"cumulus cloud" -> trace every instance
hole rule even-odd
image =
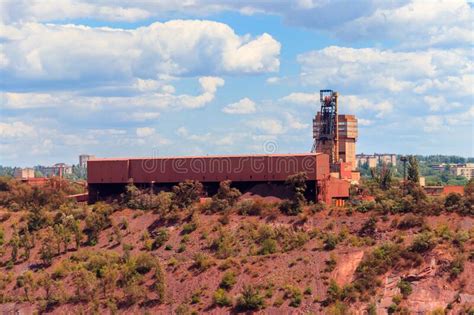
[[[36,135],[36,133],[33,127],[20,121],[16,121],[12,122],[0,122],[0,137],[5,138],[19,138],[30,137]]]
[[[307,105],[311,105],[318,104],[320,100],[319,101],[320,97],[319,93],[310,93],[294,92],[280,99],[280,101],[298,104]]]
[[[256,106],[255,102],[248,98],[243,98],[237,102],[226,105],[222,110],[224,112],[228,114],[247,114],[254,113],[256,110]]]
[[[56,107],[79,108],[87,108],[91,110],[114,107],[116,108],[143,107],[163,109],[172,108],[188,108],[190,109],[202,107],[213,100],[218,87],[224,85],[224,79],[217,77],[202,77],[198,79],[203,93],[195,96],[186,94],[175,95],[168,92],[158,92],[148,91],[137,95],[127,96],[88,96],[70,92],[35,93],[35,92],[26,93],[6,92],[0,93],[2,101],[0,104],[0,108],[24,109]],[[131,116],[136,120],[142,120],[156,118],[157,114],[145,114],[137,112]]]
[[[264,133],[271,135],[276,135],[284,133],[285,130],[283,125],[281,121],[277,119],[266,118],[262,118],[264,119],[250,121],[249,124],[252,127]]]
[[[303,0],[260,1],[208,0],[180,1],[173,0],[157,1],[143,1],[105,0],[98,2],[83,0],[3,0],[0,5],[0,17],[5,23],[33,21],[53,21],[84,18],[113,21],[136,21],[156,17],[161,18],[179,13],[204,16],[223,11],[235,11],[245,15],[262,14],[281,15],[286,23],[311,29],[326,31],[339,38],[346,40],[384,40],[389,39],[398,40],[402,45],[420,47],[470,45],[472,38],[471,25],[473,10],[466,0],[449,0],[429,1],[407,0],[388,1],[370,0],[353,1],[341,0],[325,1]],[[330,15],[326,12],[338,12]]]
[[[173,20],[163,23],[157,22],[147,26],[129,30],[114,28],[28,23],[16,25],[5,30],[1,36],[4,40],[1,45],[2,57],[0,73],[4,78],[2,85],[22,82],[46,80],[50,82],[59,81],[65,84],[78,81],[92,85],[105,82],[130,81],[140,90],[154,90],[160,86],[155,81],[158,75],[183,76],[273,72],[279,69],[280,43],[267,34],[255,37],[239,36],[226,24],[216,22],[199,20]],[[221,83],[207,80],[204,84],[210,93]]]
[[[309,124],[300,122],[296,117],[289,113],[285,113],[285,115],[287,122],[287,126],[292,129],[302,130],[303,129],[307,129],[309,128]]]
[[[139,137],[148,137],[154,135],[156,131],[155,132],[155,128],[147,127],[136,128],[136,135]]]

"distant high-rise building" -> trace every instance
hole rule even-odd
[[[373,155],[359,154],[356,155],[356,164],[357,166],[361,166],[365,164],[367,164],[369,168],[371,168],[375,167],[379,164],[383,164],[387,165],[396,166],[397,161],[397,157],[396,154],[386,153],[378,154],[380,153],[374,153]]]
[[[79,156],[79,166],[83,168],[87,168],[87,161],[91,160],[89,159],[93,159],[96,157],[93,155],[82,154],[80,155]]]
[[[462,176],[468,179],[469,180],[473,178],[474,178],[474,163],[468,163],[464,164],[459,164],[450,168],[450,171],[452,175],[458,176]]]

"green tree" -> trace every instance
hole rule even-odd
[[[419,168],[417,158],[414,156],[412,155],[408,157],[408,168],[407,173],[408,171],[407,178],[408,180],[414,183],[418,184],[419,182]]]

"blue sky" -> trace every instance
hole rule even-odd
[[[473,9],[471,3],[454,0],[426,1],[397,0],[393,1],[363,0],[355,2],[338,0],[260,1],[192,0],[130,1],[42,0],[18,1],[3,0],[0,4],[0,165],[24,166],[61,162],[76,163],[78,154],[87,153],[102,157],[129,156],[306,152],[312,147],[311,120],[318,108],[319,90],[329,88],[340,92],[340,112],[357,115],[359,123],[358,153],[389,152],[405,154],[454,154],[473,157],[473,36],[472,25]]]

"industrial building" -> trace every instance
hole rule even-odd
[[[316,115],[313,120],[313,151],[319,153],[325,153],[331,155],[331,162],[334,166],[341,162],[350,163],[352,170],[356,170],[356,142],[358,135],[358,129],[357,120],[354,115],[344,115],[338,114],[338,93],[331,90],[322,90],[320,93],[321,109]]]
[[[291,192],[285,184],[287,177],[303,171],[308,176],[306,195],[307,200],[320,201],[341,205],[349,196],[350,183],[359,180],[359,173],[355,171],[355,144],[357,137],[357,118],[352,115],[339,115],[337,107],[337,92],[330,90],[321,90],[321,110],[317,113],[313,122],[313,149],[311,153],[296,154],[240,155],[179,157],[140,158],[88,159],[87,166],[89,197],[90,202],[117,197],[124,191],[127,184],[132,182],[139,187],[150,188],[154,191],[168,190],[180,182],[187,180],[196,180],[202,183],[208,196],[217,192],[220,181],[231,180],[232,185],[244,193],[248,192],[262,196],[272,196],[287,198]]]
[[[325,154],[308,153],[283,155],[276,154],[266,155],[242,155],[220,156],[145,158],[98,159],[88,160],[88,176],[89,198],[90,202],[116,196],[123,192],[127,183],[132,182],[139,187],[146,188],[151,188],[155,191],[168,190],[174,185],[186,180],[197,180],[203,184],[208,195],[213,195],[217,191],[220,181],[231,180],[234,186],[244,193],[249,192],[264,196],[270,196],[287,197],[288,193],[285,187],[285,181],[288,176],[301,172],[305,172],[308,178],[306,196],[310,200],[323,200],[329,203],[335,199],[347,197],[350,183],[330,176],[329,156]]]
[[[95,157],[94,155],[82,154],[80,155],[79,156],[79,166],[82,168],[87,168],[87,161],[91,159],[94,159]]]

